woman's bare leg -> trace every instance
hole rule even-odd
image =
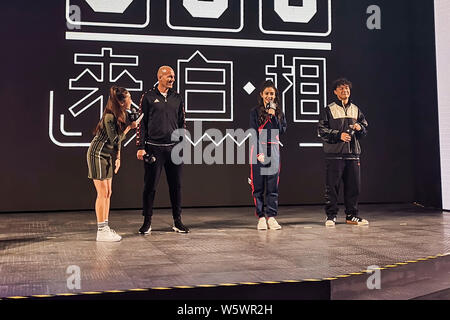
[[[100,223],[104,222],[107,218],[107,213],[109,210],[109,193],[108,180],[93,180],[94,182],[95,187],[97,191],[97,196],[95,204],[95,210],[97,218],[97,222]]]
[[[110,202],[110,201],[112,194],[112,179],[108,179],[106,180],[107,184],[107,198],[106,205],[105,216],[105,220],[109,220]]]

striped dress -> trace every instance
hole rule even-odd
[[[125,134],[119,134],[117,130],[116,120],[113,114],[106,114],[103,121],[102,126],[93,139],[88,149],[87,153],[88,177],[90,179],[100,180],[111,179],[113,175],[113,159],[112,155],[116,155],[121,149],[121,141],[125,138]]]

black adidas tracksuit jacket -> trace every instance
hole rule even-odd
[[[136,143],[138,150],[145,150],[147,154],[154,156],[157,160],[151,164],[144,161],[145,174],[144,179],[143,206],[143,215],[149,217],[153,215],[153,206],[156,190],[163,166],[164,167],[167,179],[172,207],[173,218],[178,220],[181,216],[181,174],[182,166],[174,164],[171,159],[171,152],[176,142],[172,141],[172,133],[179,128],[185,128],[185,119],[184,104],[181,95],[170,89],[169,89],[166,97],[160,93],[157,86],[142,95],[140,106],[140,114],[145,114],[138,127],[137,134]]]

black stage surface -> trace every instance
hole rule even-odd
[[[346,225],[342,214],[335,228],[326,228],[322,206],[280,207],[278,220],[283,230],[256,231],[257,220],[251,208],[216,208],[184,209],[183,222],[190,227],[192,232],[188,234],[177,234],[171,231],[171,215],[168,209],[155,210],[151,234],[145,237],[137,233],[142,221],[140,211],[112,211],[109,225],[124,238],[118,243],[96,243],[96,224],[94,212],[13,213],[0,215],[0,299],[5,300],[38,299],[132,299],[177,300],[337,300],[359,299],[363,300],[450,299],[450,214],[409,204],[389,205],[361,205],[361,216],[369,220],[370,226],[354,226]]]

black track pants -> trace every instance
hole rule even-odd
[[[259,162],[251,165],[251,179],[252,193],[256,211],[255,214],[260,218],[265,216],[266,213],[268,217],[276,217],[278,214],[279,181],[280,167],[280,151],[278,145],[271,145],[271,163],[264,165]],[[264,200],[266,200],[267,208],[265,211]],[[254,150],[252,148],[252,156]]]
[[[151,217],[153,213],[153,207],[156,190],[161,174],[162,168],[164,167],[169,188],[170,200],[171,201],[173,218],[177,219],[181,217],[181,185],[182,165],[175,165],[171,159],[171,153],[173,146],[160,146],[146,145],[146,151],[147,153],[156,157],[156,162],[149,164],[144,161],[144,167],[145,171],[144,180],[143,205],[143,215],[146,216]]]
[[[326,159],[326,183],[325,202],[326,200],[325,210],[328,217],[335,217],[338,212],[338,199],[340,186],[342,181],[344,188],[344,195],[345,213],[348,215],[358,215],[358,200],[360,192],[360,160]]]

